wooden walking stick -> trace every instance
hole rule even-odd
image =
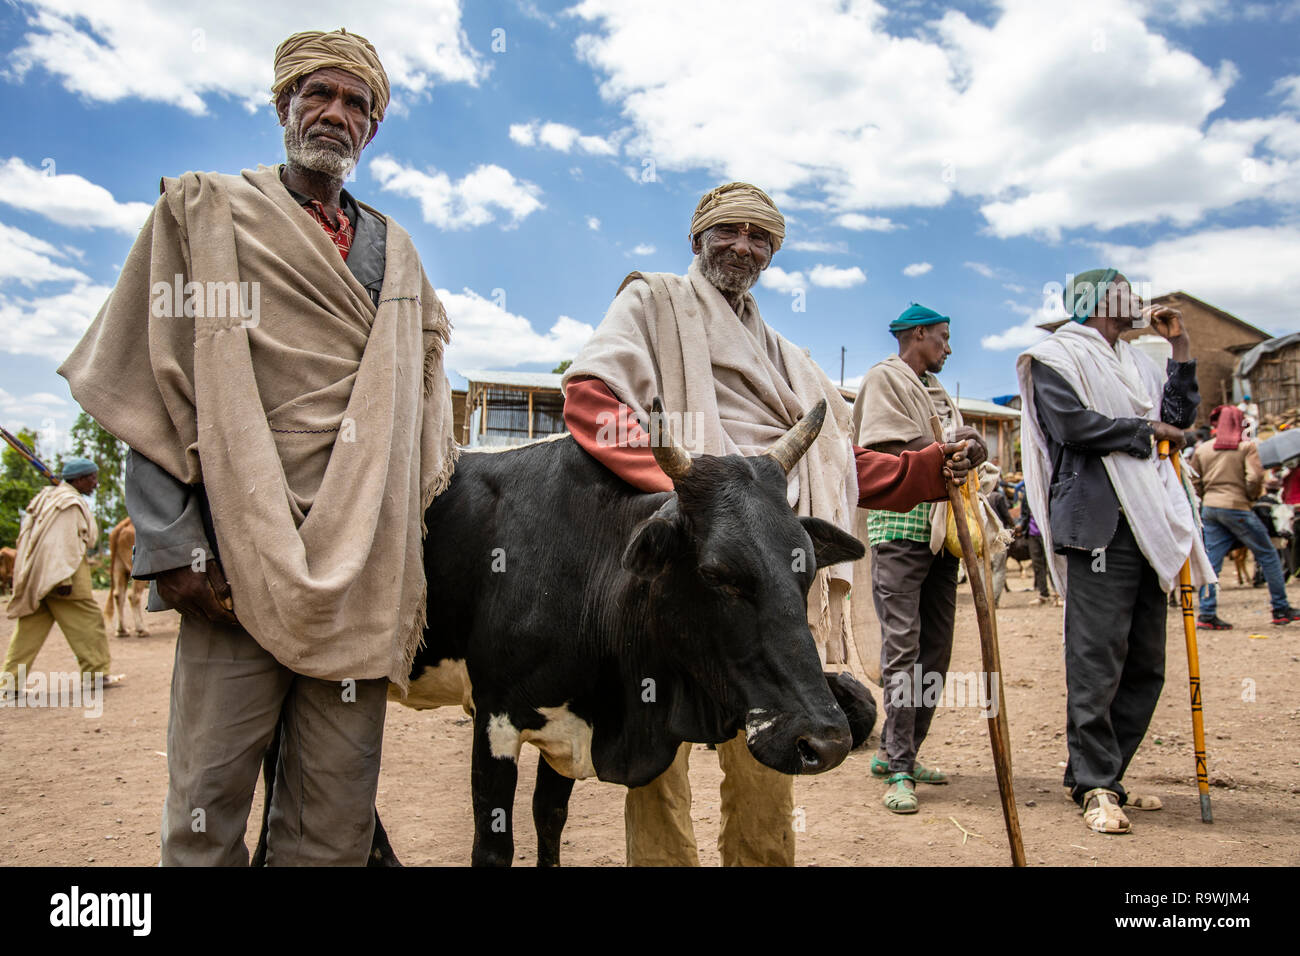
[[[995,714],[988,717],[988,728],[1005,823],[1014,867],[1027,866],[1014,795],[1008,730],[1005,715],[1005,702],[995,622],[981,564],[975,555],[959,486],[948,482],[949,500],[967,569],[977,614],[984,671],[990,682],[997,674],[997,697]],[[944,443],[942,427],[937,415],[930,418],[932,432],[937,442]]]
[[[1193,588],[1191,582],[1189,557],[1180,571],[1179,588],[1187,654],[1195,756],[1196,776],[1200,799],[1201,818],[1204,823],[1213,823],[1212,817],[1203,721],[1202,702],[1195,618],[1192,603]],[[1161,441],[1158,449],[1160,457],[1170,459],[1181,484],[1182,480],[1180,455],[1171,455],[1169,442]]]

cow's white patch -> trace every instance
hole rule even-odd
[[[514,727],[506,714],[494,714],[488,719],[487,734],[490,751],[493,757],[499,759],[508,759],[517,761],[522,743],[522,737],[520,731]]]
[[[595,776],[595,771],[591,756],[592,726],[586,721],[572,713],[567,703],[558,707],[538,707],[537,712],[547,720],[546,724],[538,730],[525,729],[521,733],[521,738],[537,747],[555,770],[562,775],[576,779],[583,779]]]
[[[472,716],[472,687],[464,660],[443,660],[435,667],[426,666],[418,677],[410,682],[407,696],[403,699],[395,685],[390,685],[390,698],[414,709],[428,709],[443,706],[459,704]]]
[[[762,708],[753,708],[747,712],[746,728],[746,744],[752,744],[757,736],[770,728],[775,722],[775,718],[763,720],[763,715],[769,712]]]

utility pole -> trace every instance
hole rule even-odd
[[[844,383],[845,361],[846,351],[846,347],[841,346],[841,372],[839,385],[842,387]]]

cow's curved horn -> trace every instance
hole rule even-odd
[[[666,417],[660,399],[656,396],[652,403],[652,449],[656,462],[664,473],[675,482],[687,476],[691,472],[692,462],[690,455],[676,441],[667,425]]]
[[[789,474],[817,437],[823,425],[827,408],[826,400],[822,399],[764,453],[779,463],[785,473]]]

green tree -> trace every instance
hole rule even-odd
[[[12,547],[16,541],[20,524],[20,512],[42,488],[48,487],[49,483],[40,473],[7,444],[3,444],[3,452],[0,456],[0,546]],[[31,429],[17,431],[18,438],[41,457],[37,441],[37,433]]]
[[[552,374],[563,374],[572,364],[573,359],[567,359],[562,361],[552,370]]]
[[[70,432],[72,454],[93,460],[99,467],[99,483],[94,495],[93,509],[101,532],[101,546],[106,547],[107,534],[126,514],[124,495],[124,475],[127,446],[113,436],[83,411],[79,415]]]

